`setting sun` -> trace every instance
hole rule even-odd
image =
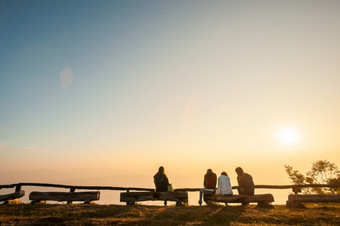
[[[283,144],[289,145],[293,144],[297,142],[299,138],[299,134],[297,133],[295,129],[291,128],[284,128],[282,129],[281,129],[278,135],[280,140]]]

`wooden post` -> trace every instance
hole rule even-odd
[[[20,194],[21,192],[21,186],[22,188],[21,184],[17,184],[16,188],[15,189],[15,193],[19,192]],[[8,204],[9,202],[10,201],[6,201],[5,204]],[[20,198],[17,198],[19,201],[20,203]]]
[[[21,190],[21,186],[22,188],[21,184],[18,184],[15,189],[15,192],[20,192]]]
[[[300,191],[301,193],[301,188],[297,187],[293,187],[292,189],[295,195],[297,195]]]
[[[74,187],[73,186],[70,190],[71,193],[75,192],[76,188]],[[68,201],[67,204],[72,204],[72,201]]]

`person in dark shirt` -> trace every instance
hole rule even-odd
[[[208,169],[207,172],[204,177],[204,188],[207,189],[213,189],[215,192],[217,181],[217,177],[215,173],[210,169]]]
[[[154,181],[156,188],[156,192],[163,192],[168,191],[169,180],[168,179],[166,175],[165,176],[165,171],[163,166],[161,166],[158,171],[154,176]]]
[[[209,195],[210,194],[214,194],[216,189],[217,179],[217,175],[210,169],[208,169],[207,172],[204,177],[204,183],[203,181],[204,188],[201,188],[200,190],[199,200],[198,202],[200,206],[202,204],[202,200],[203,194]]]
[[[238,176],[237,175],[238,186],[239,184],[238,193],[241,195],[254,195],[254,184],[252,176],[246,173],[245,174],[243,170],[241,167],[237,167],[235,170]]]

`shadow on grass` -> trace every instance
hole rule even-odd
[[[179,224],[184,223],[197,223],[210,224],[208,223],[214,224],[229,223],[238,219],[241,214],[245,211],[245,207],[235,206],[231,207],[227,206],[201,206],[187,208],[185,207],[169,208],[153,216],[152,219],[153,220],[171,219]]]
[[[271,209],[258,208],[254,206],[249,206],[245,207],[239,206],[223,206],[219,205],[207,206],[196,206],[182,207],[170,206],[166,207],[162,206],[145,206],[141,205],[131,206],[105,205],[35,205],[19,204],[21,205],[4,206],[0,206],[0,225],[111,225],[115,224],[124,225],[202,225],[256,224],[259,225],[263,224],[314,225],[340,225],[339,210],[340,208],[330,207],[303,209],[292,210],[282,206],[276,206]]]

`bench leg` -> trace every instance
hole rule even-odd
[[[176,204],[176,206],[183,206],[183,203],[181,201],[177,201]]]
[[[164,206],[167,206],[167,200],[164,200]]]
[[[262,202],[264,201],[256,203],[258,204],[258,207],[263,208],[274,208],[274,206],[267,202]]]
[[[249,205],[249,202],[245,201],[244,200],[241,204],[241,206],[245,206],[244,207]]]
[[[126,205],[135,205],[135,201],[128,201],[127,203],[126,201]]]
[[[92,201],[85,201],[84,204],[96,204]]]
[[[31,204],[46,204],[46,201],[44,200],[33,200],[32,199]]]
[[[206,205],[209,206],[213,206],[213,202],[211,201],[205,201]]]
[[[304,208],[306,207],[301,203],[299,202],[294,202],[288,201],[287,200],[286,205],[288,208]]]

